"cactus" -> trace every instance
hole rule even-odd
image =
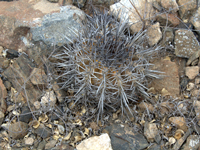
[[[140,96],[147,98],[149,97],[147,86],[150,78],[159,78],[160,71],[152,70],[149,61],[156,52],[162,48],[158,46],[150,47],[147,42],[146,30],[141,30],[139,33],[131,34],[129,29],[130,25],[128,21],[119,21],[107,12],[102,13],[95,11],[92,17],[87,15],[87,22],[84,24],[83,31],[77,34],[78,37],[75,42],[71,45],[64,46],[63,50],[55,53],[53,56],[57,60],[55,64],[60,76],[56,77],[60,80],[61,88],[68,90],[73,87],[75,92],[72,97],[67,96],[67,100],[74,98],[75,103],[85,103],[93,101],[98,108],[98,121],[100,116],[102,116],[105,107],[116,108],[121,107],[123,113],[127,109],[131,112],[129,105],[130,102],[137,102]]]

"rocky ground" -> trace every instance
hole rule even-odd
[[[108,1],[82,0],[76,2],[64,0],[19,0],[17,1],[0,1],[0,88],[0,149],[33,149],[37,150],[44,149],[93,150],[114,149],[112,150],[167,149],[174,149],[195,150],[200,149],[200,141],[199,137],[200,129],[200,103],[199,99],[200,77],[199,73],[200,61],[200,47],[199,43],[200,37],[200,15],[199,0],[182,0],[176,1],[172,0],[136,1],[122,0],[120,4],[112,0]],[[142,98],[137,104],[130,103],[131,110],[133,111],[133,116],[129,114],[122,115],[122,110],[119,108],[114,111],[107,109],[104,114],[103,119],[98,122],[95,113],[97,109],[92,103],[87,106],[75,104],[75,106],[73,101],[66,102],[65,96],[73,96],[73,91],[67,91],[61,90],[54,77],[56,71],[51,64],[52,58],[50,57],[53,52],[64,45],[73,41],[74,36],[73,31],[78,30],[81,26],[80,22],[86,18],[85,13],[91,14],[91,3],[97,8],[103,9],[108,8],[114,12],[119,12],[119,8],[124,10],[129,17],[131,22],[134,23],[131,27],[131,32],[139,32],[142,26],[147,29],[148,45],[157,47],[161,46],[162,50],[157,53],[158,57],[152,60],[153,68],[165,73],[162,79],[155,79],[148,85],[151,101]],[[118,16],[122,18],[126,16]]]

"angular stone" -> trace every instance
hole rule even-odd
[[[176,26],[180,23],[180,20],[178,18],[178,14],[176,13],[171,14],[165,13],[160,13],[162,14],[158,14],[156,17],[156,19],[160,24],[162,26],[171,26],[171,25],[175,27]]]
[[[43,125],[45,124],[40,124],[38,128],[36,130],[35,128],[35,133],[44,139],[51,136],[52,135],[52,131],[48,128]]]
[[[105,128],[105,132],[106,130],[109,134],[111,139],[112,148],[115,150],[129,150],[131,146],[133,149],[134,150],[140,150],[144,149],[149,145],[147,141],[143,135],[137,132],[132,128],[127,125],[122,125],[114,124],[111,126],[109,126]]]
[[[159,139],[158,142],[159,143],[161,139],[160,134],[159,136],[159,131],[157,127],[156,123],[147,123],[146,121],[144,128],[144,134],[149,142],[153,142],[157,139]]]
[[[169,120],[171,123],[175,124],[176,127],[180,129],[181,129],[186,132],[188,129],[187,125],[186,127],[186,122],[184,117],[170,117]]]
[[[179,10],[178,3],[177,5],[176,0],[161,0],[161,5],[166,9],[169,11],[173,11],[171,12],[174,13],[178,11]]]
[[[193,16],[192,16],[190,21],[194,26],[196,30],[196,31],[198,34],[199,36],[200,34],[200,7],[195,11],[197,12],[193,13]],[[199,4],[200,4],[200,3],[199,2]]]
[[[31,82],[35,85],[43,85],[47,84],[47,75],[46,75],[44,70],[39,68],[34,68],[32,71],[31,76],[30,74],[31,78]]]
[[[200,142],[199,137],[198,135],[190,135],[187,139],[186,143],[183,145],[183,150],[197,150],[199,147]]]
[[[141,30],[144,25],[143,23],[145,23],[141,20],[140,16],[144,16],[146,17],[142,19],[145,19],[147,24],[145,24],[145,25],[149,24],[147,23],[150,19],[151,21],[155,19],[154,13],[155,11],[153,7],[152,2],[151,0],[148,1],[144,0],[121,0],[121,1],[110,6],[110,10],[112,14],[113,15],[119,19],[124,19],[121,21],[126,21],[129,17],[129,21],[131,25],[131,27],[130,28],[133,33],[138,32]],[[133,4],[135,7],[135,8],[132,6]]]
[[[17,92],[22,92],[23,97],[30,102],[33,103],[41,96],[41,91],[35,88],[34,87],[30,81],[29,77],[30,77],[32,71],[35,67],[34,63],[24,54],[23,54],[15,60],[14,61],[12,65],[11,65],[4,71],[3,76],[5,76],[12,84],[15,89],[19,91]],[[24,91],[25,89],[26,91],[26,92]]]
[[[176,56],[180,57],[189,58],[194,52],[198,51],[200,47],[199,48],[199,44],[197,40],[192,31],[183,29],[180,29],[175,32],[175,52]]]
[[[199,74],[199,67],[197,66],[193,66],[189,67],[186,67],[185,69],[185,73],[188,78],[192,80],[193,79]]]
[[[27,124],[23,122],[19,121],[20,122],[16,122],[10,125],[8,129],[9,136],[13,138],[14,139],[19,139],[24,137],[28,132],[28,124]]]
[[[81,143],[76,146],[76,149],[79,150],[112,150],[110,137],[109,136],[107,133],[105,133],[99,136],[95,136],[88,139],[83,140]]]
[[[69,5],[62,8],[60,12],[61,13],[54,13],[49,15],[45,15],[42,19],[41,25],[31,28],[32,38],[35,41],[43,41],[48,45],[53,45],[51,44],[60,45],[73,42],[74,39],[77,38],[76,34],[74,33],[77,33],[81,31],[81,20],[82,22],[85,18],[85,14],[79,9],[74,6]]]
[[[195,10],[197,7],[197,0],[189,0],[191,1],[185,0],[178,0],[178,5],[180,6],[179,11],[179,12],[181,19],[185,20],[183,19],[189,19],[189,18],[191,15],[194,10],[195,12]]]
[[[158,71],[164,72],[162,79],[153,79],[153,81],[147,86],[150,87],[154,87],[156,91],[161,92],[164,87],[168,92],[169,92],[171,96],[178,96],[179,94],[179,82],[178,67],[175,62],[171,62],[170,60],[161,59],[152,63],[156,66],[153,66],[153,70],[160,70]]]
[[[158,43],[162,37],[162,33],[160,29],[160,25],[158,21],[156,24],[155,22],[155,24],[150,26],[147,30],[147,35],[148,39],[147,37],[148,43],[151,47],[152,46]]]

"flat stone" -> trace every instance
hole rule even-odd
[[[38,128],[36,130],[35,128],[35,133],[44,139],[51,136],[52,135],[52,131],[47,127],[44,126],[44,124],[40,124]]]
[[[81,31],[82,24],[81,23],[85,18],[85,14],[79,9],[74,6],[68,5],[69,6],[64,6],[59,13],[55,13],[47,15],[45,15],[42,19],[41,25],[31,28],[32,38],[35,41],[40,41],[40,40],[44,42],[48,45],[57,44],[55,45],[60,45],[69,43],[73,42],[73,40],[77,38],[76,32],[77,33]]]
[[[53,149],[55,146],[57,142],[56,140],[51,140],[47,142],[45,146],[45,149]]]
[[[186,127],[186,122],[184,117],[171,117],[170,116],[169,121],[174,124],[177,128],[181,129],[186,132],[188,129],[187,125]]]
[[[160,140],[156,141],[157,142],[159,143],[161,139],[160,134],[159,136],[159,131],[157,127],[156,123],[150,123],[146,122],[144,128],[144,134],[149,142],[153,142],[158,139]]]
[[[132,128],[127,125],[123,125],[113,124],[113,125],[106,127],[105,130],[109,133],[111,140],[112,148],[115,150],[130,150],[130,146],[132,149],[133,150],[140,150],[145,149],[149,145],[147,141],[143,135],[137,132]]]
[[[164,72],[162,79],[153,79],[151,83],[147,86],[150,88],[150,87],[154,87],[155,90],[161,93],[162,89],[164,88],[169,92],[171,96],[178,96],[179,94],[179,82],[178,67],[175,62],[171,62],[170,60],[160,59],[162,60],[158,60],[152,63],[154,64],[153,69],[154,70],[158,70],[162,72]]]
[[[20,122],[16,122],[10,125],[8,129],[9,136],[13,138],[14,139],[20,139],[24,137],[28,132],[28,124],[27,124],[23,122],[19,121]]]
[[[180,29],[175,32],[175,42],[174,40],[175,48],[175,52],[176,56],[180,57],[189,58],[194,52],[198,51],[200,47],[199,48],[199,44],[197,40],[192,31],[184,29]]]

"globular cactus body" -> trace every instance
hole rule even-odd
[[[128,21],[118,21],[106,12],[102,13],[96,12],[92,17],[88,15],[88,19],[83,28],[83,32],[78,33],[78,37],[71,47],[70,45],[65,47],[63,51],[53,55],[57,60],[56,66],[61,75],[57,77],[62,81],[62,88],[69,89],[72,84],[74,85],[75,94],[73,96],[75,102],[87,102],[92,100],[97,106],[99,111],[98,116],[103,113],[104,107],[107,106],[113,108],[121,106],[122,110],[127,107],[130,111],[129,105],[129,101],[138,102],[138,94],[148,98],[147,87],[149,78],[158,78],[159,71],[151,70],[149,60],[156,51],[160,49],[159,47],[152,47],[148,46],[147,41],[146,30],[140,32],[133,35],[130,34]]]

